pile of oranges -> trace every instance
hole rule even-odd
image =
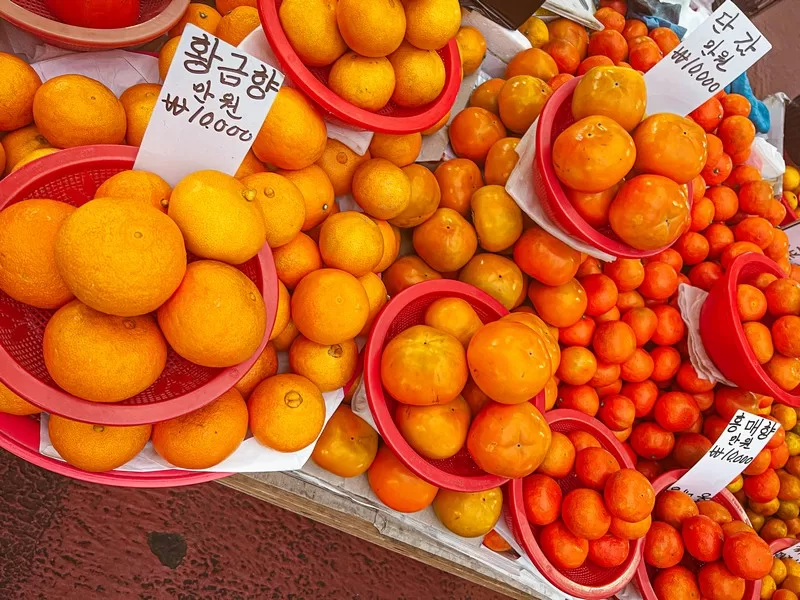
[[[778,558],[777,556],[773,558],[772,568],[769,574],[762,580],[761,597],[767,600],[794,600],[800,593],[800,563],[791,558]]]

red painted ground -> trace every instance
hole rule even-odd
[[[4,600],[47,598],[91,600],[95,598],[134,599],[186,598],[191,599],[263,598],[268,599],[415,599],[428,598],[485,600],[499,596],[463,580],[213,483],[172,490],[127,490],[80,483],[40,470],[0,450],[0,597]]]

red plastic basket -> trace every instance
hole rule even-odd
[[[781,201],[786,210],[786,215],[781,223],[781,227],[785,227],[797,221],[798,219],[797,212],[793,209],[791,207],[786,200],[782,196]]]
[[[153,423],[182,415],[206,405],[232,387],[248,370],[266,345],[273,326],[277,309],[277,276],[270,248],[266,244],[257,256],[238,268],[255,283],[264,297],[267,313],[266,333],[258,350],[248,361],[226,369],[202,367],[182,359],[170,349],[165,370],[152,386],[133,398],[114,404],[89,402],[68,394],[56,386],[45,367],[42,352],[42,342],[45,325],[54,311],[42,310],[21,303],[0,292],[0,380],[19,395],[45,411],[81,421],[109,425],[133,425]],[[33,162],[0,181],[0,210],[13,203],[29,198],[48,198],[79,206],[92,198],[98,186],[115,173],[132,168],[138,149],[126,146],[100,146],[66,149]]]
[[[711,499],[723,506],[731,513],[733,519],[751,524],[743,508],[733,495],[728,490],[724,489]],[[636,574],[636,583],[644,600],[658,600],[650,582],[654,569],[650,567],[642,560]],[[687,470],[672,470],[661,475],[652,483],[657,495],[669,487],[685,474]],[[761,587],[761,581],[746,581],[745,592],[742,600],[759,600]],[[694,572],[704,564],[685,554],[682,564]]]
[[[549,582],[562,591],[580,598],[593,599],[607,599],[622,589],[631,581],[641,560],[644,539],[637,540],[632,543],[627,561],[614,569],[599,568],[588,561],[578,569],[560,570],[546,558],[537,541],[538,528],[532,527],[526,516],[523,494],[523,479],[514,479],[509,484],[509,508],[515,537],[535,566]],[[578,411],[567,409],[558,409],[545,414],[552,431],[566,434],[575,431],[586,431],[595,437],[605,449],[614,456],[622,468],[635,468],[632,460],[621,444],[607,428],[598,421]],[[557,481],[565,494],[581,485],[574,472],[566,478]]]
[[[800,540],[793,538],[779,538],[781,539],[773,540],[769,545],[773,555],[799,543],[800,543]]]
[[[374,322],[364,353],[364,381],[369,407],[381,436],[403,464],[422,479],[440,488],[462,492],[481,491],[500,486],[509,480],[482,471],[475,463],[465,448],[452,458],[441,460],[430,460],[421,456],[408,444],[399,431],[394,420],[396,401],[385,392],[381,380],[381,357],[383,349],[390,340],[403,331],[413,326],[423,323],[426,310],[435,301],[441,298],[459,298],[468,302],[484,323],[496,321],[509,312],[489,295],[469,284],[451,280],[435,280],[417,284],[396,295],[384,308]],[[534,399],[537,406],[544,413],[544,392]]]
[[[327,84],[330,67],[308,67],[298,57],[282,28],[278,12],[282,0],[258,0],[258,8],[262,24],[271,47],[282,66],[295,84],[323,109],[338,119],[351,125],[371,131],[394,134],[406,134],[420,132],[433,127],[450,111],[457,97],[461,81],[461,62],[456,40],[452,40],[438,52],[444,63],[446,74],[445,85],[439,97],[425,106],[414,108],[401,107],[391,102],[377,113],[356,106],[334,93]]]
[[[17,26],[56,46],[77,51],[88,51],[131,47],[144,44],[162,35],[179,22],[189,4],[189,0],[142,0],[139,19],[136,25],[130,27],[113,29],[97,29],[80,27],[66,24],[56,19],[49,11],[44,0],[0,0],[0,16]]]
[[[638,250],[621,241],[609,227],[599,230],[591,226],[577,211],[566,195],[562,185],[556,175],[552,161],[552,147],[558,135],[575,122],[571,109],[573,93],[582,77],[576,77],[558,88],[549,99],[541,112],[536,133],[536,152],[533,165],[533,176],[536,193],[547,216],[569,234],[609,254],[622,258],[643,258],[656,255],[668,247],[646,251]],[[692,202],[692,184],[689,182],[687,190],[690,207]]]
[[[762,273],[770,273],[779,278],[786,278],[785,274],[773,260],[756,253],[746,253],[733,260],[722,278],[715,283],[701,309],[700,318],[700,334],[705,348],[709,356],[725,377],[743,389],[770,396],[783,403],[795,407],[800,406],[800,386],[789,393],[779,387],[759,364],[747,340],[739,317],[737,305],[737,285],[750,280]]]
[[[0,413],[0,447],[30,463],[55,473],[86,482],[120,487],[141,488],[176,487],[216,480],[231,474],[220,472],[198,472],[178,470],[177,469],[151,472],[112,471],[100,473],[86,472],[56,459],[39,454],[40,424],[37,416],[16,416]]]

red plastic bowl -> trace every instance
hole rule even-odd
[[[248,370],[266,345],[273,326],[277,309],[277,276],[270,248],[266,244],[258,255],[238,268],[255,283],[264,297],[267,313],[266,332],[257,352],[248,361],[226,369],[200,367],[183,359],[170,349],[165,370],[151,387],[134,397],[119,403],[96,403],[77,398],[58,388],[46,370],[42,353],[42,342],[45,326],[54,311],[38,309],[16,301],[0,291],[0,380],[20,396],[47,412],[86,422],[108,425],[133,425],[154,423],[182,415],[202,407],[229,390]],[[98,186],[115,173],[132,168],[138,148],[126,146],[104,146],[100,145],[62,150],[33,162],[11,174],[0,182],[0,210],[13,203],[29,198],[48,198],[79,206],[92,198]]]
[[[399,293],[386,305],[373,324],[364,353],[364,381],[369,407],[381,436],[403,464],[422,479],[440,488],[462,492],[481,491],[500,486],[509,480],[482,471],[474,462],[465,447],[453,458],[442,460],[429,460],[418,454],[406,441],[396,426],[394,419],[396,401],[385,392],[381,380],[381,355],[386,344],[399,333],[413,326],[423,324],[425,311],[435,301],[441,298],[459,298],[468,302],[484,323],[495,321],[509,313],[504,307],[489,295],[468,284],[451,280],[434,280],[415,285]],[[544,413],[544,392],[535,398],[536,406]]]
[[[647,251],[638,250],[621,241],[609,227],[599,230],[590,225],[577,211],[567,197],[563,187],[555,172],[552,161],[552,147],[558,135],[575,122],[572,113],[572,97],[581,77],[575,77],[557,89],[546,103],[540,115],[536,135],[536,151],[533,167],[533,176],[536,193],[547,216],[569,234],[611,255],[622,258],[643,258],[654,256],[670,246]],[[692,203],[692,184],[689,182],[687,191],[690,208]]]
[[[189,0],[142,0],[138,23],[130,27],[111,29],[98,29],[79,27],[66,24],[56,19],[48,10],[45,0],[0,0],[0,16],[17,26],[53,45],[71,50],[88,51],[131,47],[141,45],[159,37],[179,22],[189,4]]]
[[[800,540],[793,538],[780,538],[782,539],[773,540],[769,545],[771,550],[773,554],[775,554],[800,543]]]
[[[509,511],[511,515],[513,534],[535,566],[549,582],[562,591],[580,598],[591,599],[607,599],[622,589],[631,581],[640,563],[644,539],[633,541],[626,562],[614,569],[599,568],[588,561],[578,569],[560,570],[546,558],[537,541],[538,528],[532,527],[526,516],[523,493],[523,479],[515,479],[508,484]],[[578,411],[569,409],[558,409],[545,414],[552,431],[567,434],[574,431],[585,431],[594,436],[606,450],[614,456],[622,468],[634,468],[634,464],[622,445],[606,427],[597,420]],[[566,493],[581,486],[574,472],[566,478],[557,481],[562,491]]]
[[[705,348],[710,358],[725,377],[743,389],[772,397],[776,400],[794,407],[800,406],[800,386],[789,393],[782,389],[772,380],[758,362],[746,339],[737,309],[737,287],[739,283],[750,280],[761,273],[770,273],[779,278],[786,278],[785,274],[775,262],[765,256],[755,253],[744,253],[733,260],[722,278],[715,283],[701,309],[700,318],[700,334]]]
[[[658,600],[652,587],[651,578],[655,571],[652,567],[648,567],[642,559],[636,574],[636,583],[641,593],[643,600]],[[729,490],[724,489],[711,499],[728,509],[734,519],[750,524],[744,509]],[[661,475],[652,483],[657,495],[669,487],[685,474],[687,470],[672,470]],[[762,582],[758,581],[746,581],[745,592],[742,600],[759,600]],[[686,555],[682,563],[691,570],[695,572],[704,564]]]
[[[407,134],[421,132],[434,126],[450,111],[457,97],[461,81],[461,62],[456,40],[452,40],[438,52],[444,63],[446,75],[444,88],[438,98],[425,106],[414,108],[400,107],[391,102],[377,113],[356,106],[334,93],[327,84],[330,67],[308,67],[300,59],[292,47],[282,27],[278,12],[282,0],[258,0],[258,9],[264,30],[271,47],[282,66],[293,82],[324,110],[345,123],[370,131],[394,134]]]
[[[230,475],[230,473],[185,471],[176,469],[152,472],[111,471],[100,473],[86,472],[56,459],[39,454],[40,428],[39,419],[35,416],[17,416],[0,413],[0,447],[30,463],[55,473],[86,482],[120,487],[141,488],[176,487],[216,480]]]

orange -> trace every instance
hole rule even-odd
[[[414,108],[426,105],[436,99],[444,88],[446,75],[443,61],[437,52],[430,50],[421,50],[404,41],[388,58],[394,70],[396,78],[396,84],[391,99],[397,106]],[[343,0],[347,2],[356,0]]]
[[[183,239],[177,225],[168,217],[156,209],[123,200],[99,199],[84,204],[65,221],[55,240],[55,259],[60,275],[74,295],[91,307],[106,313],[122,316],[135,316],[153,311],[166,301],[178,287],[186,269],[186,255]]]
[[[542,339],[533,329],[519,322],[507,321],[498,321],[488,324],[477,331],[471,341],[467,350],[467,358],[472,378],[481,390],[494,400],[506,404],[515,404],[528,401],[541,392],[552,374],[550,356]]]
[[[547,525],[557,520],[560,514],[562,498],[562,491],[554,479],[545,475],[533,474],[523,479],[523,500],[527,518],[533,525],[540,526]]]
[[[544,459],[536,471],[539,473],[557,479],[564,479],[574,468],[576,451],[572,443],[566,435],[558,432],[552,432],[551,443]]]
[[[643,559],[647,565],[660,569],[667,569],[676,566],[684,556],[684,546],[679,532],[674,528],[664,522],[656,521],[651,526],[646,536],[643,552]]]
[[[174,188],[170,198],[168,213],[170,217],[179,227],[186,243],[187,250],[198,257],[217,260],[236,265],[247,262],[260,251],[266,240],[266,229],[264,215],[257,200],[258,192],[231,176],[217,171],[206,170],[193,173],[183,178]]]
[[[326,66],[331,64],[347,51],[347,46],[339,31],[336,15],[337,3],[324,0],[286,0],[279,6],[279,16],[283,29],[293,48],[302,62],[309,66]]]
[[[275,173],[260,172],[252,174],[242,178],[241,183],[249,190],[255,190],[255,203],[259,206],[265,223],[267,244],[272,248],[283,246],[296,238],[305,222],[305,202],[304,197],[298,187],[285,177]]]
[[[605,29],[612,29],[622,33],[626,25],[625,17],[612,8],[608,7],[601,8],[594,14],[595,18],[603,24]]]
[[[428,169],[418,164],[412,164],[402,168],[402,172],[406,177],[410,185],[410,195],[408,205],[396,216],[390,219],[390,225],[401,228],[410,228],[420,224],[429,219],[440,205],[441,192],[435,177]],[[382,165],[381,169],[377,169],[376,173],[385,168],[392,176],[399,188],[392,191],[384,190],[381,195],[386,196],[388,206],[395,202],[391,197],[404,189],[403,181],[394,170]],[[378,181],[376,180],[369,185],[378,185]],[[371,201],[367,198],[366,203]],[[398,201],[402,202],[398,197]]]
[[[371,158],[369,150],[362,156],[355,153],[347,146],[337,140],[328,138],[325,149],[317,163],[328,177],[333,187],[335,196],[351,194],[353,176],[356,168],[363,162]]]
[[[426,50],[438,50],[442,48],[458,33],[461,20],[461,10],[457,0],[405,0],[403,4],[405,9],[406,23],[406,40],[418,48]]]
[[[257,3],[256,0],[216,0],[215,3],[216,9],[221,15],[225,15],[237,7],[242,6],[249,6],[256,7]]]
[[[295,452],[305,448],[316,440],[323,428],[325,417],[325,402],[319,388],[307,378],[294,374],[278,374],[261,382],[250,397],[248,405],[251,431],[259,443],[280,452]]]
[[[473,107],[479,107],[499,116],[498,96],[505,83],[506,79],[497,78],[493,78],[476,87],[470,96],[468,106]]]
[[[279,281],[278,284],[278,300],[274,324],[269,336],[270,341],[278,337],[280,333],[288,326],[291,319],[291,299],[288,291],[285,285]]]
[[[51,415],[48,422],[48,431],[53,447],[66,462],[82,470],[92,472],[103,472],[118,468],[132,459],[142,451],[150,437],[153,429],[151,425],[126,426],[117,426],[97,425],[75,421],[55,415]]]
[[[396,87],[395,73],[391,64],[388,59],[384,57],[370,58],[361,56],[353,52],[348,52],[335,62],[329,74],[328,84],[331,90],[352,104],[360,108],[371,111],[379,111],[389,102]]]
[[[709,600],[731,600],[744,597],[746,583],[744,579],[733,575],[726,567],[722,561],[712,562],[701,567],[697,575],[702,598]]]
[[[612,29],[595,32],[590,36],[588,51],[590,56],[607,56],[615,65],[628,59],[628,45],[625,39],[621,33]]]
[[[226,367],[236,365],[250,358],[258,348],[265,334],[266,320],[264,301],[258,289],[243,273],[231,266],[215,261],[195,261],[188,266],[185,278],[173,296],[159,308],[157,315],[160,326],[170,344],[177,353],[194,363],[211,367]]]
[[[425,311],[424,324],[454,336],[466,348],[474,334],[483,324],[477,314],[467,301],[458,298],[444,298],[437,299]]]
[[[181,40],[181,36],[177,36],[169,39],[162,47],[159,53],[158,59],[158,63],[160,79],[163,82],[166,78],[178,46]]]
[[[441,192],[441,207],[450,208],[457,211],[465,217],[469,215],[471,207],[471,199],[474,193],[483,186],[484,182],[479,167],[471,160],[464,158],[457,158],[440,163],[435,170],[434,174]]]
[[[618,258],[616,261],[604,264],[603,273],[612,279],[617,287],[619,292],[627,292],[635,290],[644,281],[644,269],[640,259],[630,259]]]
[[[769,248],[774,239],[774,233],[775,229],[769,221],[760,217],[749,217],[734,226],[734,234],[737,241],[747,241],[755,244],[763,250]]]
[[[363,56],[370,57],[382,57],[394,52],[403,40],[406,28],[406,19],[403,4],[396,0],[339,0],[336,13],[339,30],[346,44],[354,51]],[[315,35],[315,31],[311,30],[305,35]]]
[[[384,349],[381,358],[381,378],[386,391],[398,401],[406,404],[422,406],[451,402],[460,394],[467,380],[467,363],[464,348],[454,336],[425,325],[417,325],[405,330],[390,341]]]
[[[537,312],[547,324],[557,327],[569,327],[577,323],[584,314],[587,304],[587,300],[585,291],[578,281],[573,278],[559,286],[549,286],[541,284],[536,281],[532,281],[527,293]]]
[[[603,490],[608,479],[612,474],[620,470],[620,466],[614,456],[604,449],[599,447],[585,447],[577,452],[575,462],[575,472],[582,485],[589,488],[597,490]]]
[[[215,9],[204,4],[196,3],[190,3],[181,19],[168,33],[169,39],[181,35],[186,25],[190,23],[213,35],[217,28],[222,17]]]
[[[750,121],[748,117],[739,115],[726,116],[719,125],[717,132],[717,136],[722,140],[725,152],[731,155],[749,149],[754,140],[756,131],[754,124]]]
[[[772,569],[773,561],[772,553],[767,543],[756,534],[744,531],[733,535],[726,538],[722,549],[722,553],[725,564],[734,576],[740,577],[751,580],[757,580],[767,576]]]
[[[632,138],[623,128],[610,118],[602,116],[594,116],[579,120],[559,135],[553,145],[553,166],[558,177],[567,187],[584,192],[600,192],[611,187],[620,181],[632,169],[636,156],[636,149]]]
[[[612,535],[608,534],[599,539],[589,542],[589,546],[588,557],[589,561],[602,568],[612,568],[620,566],[626,561],[630,551],[630,544],[628,540],[622,540]]]
[[[780,388],[786,391],[793,391],[800,383],[800,358],[786,357],[776,353],[767,363],[763,365],[766,372]]]
[[[457,535],[467,538],[472,538],[485,535],[492,530],[502,514],[503,494],[500,487],[478,492],[458,492],[446,490],[440,490],[433,502],[433,509],[437,517],[444,526]]]
[[[524,301],[526,292],[526,279],[518,267],[512,260],[496,254],[482,253],[472,257],[459,273],[459,280],[477,287],[497,300],[508,310],[514,309]]]
[[[355,277],[346,272],[336,269],[327,268],[314,271],[304,277],[296,287],[292,297],[291,308],[292,319],[297,327],[304,336],[319,344],[338,344],[354,338],[363,328],[369,316],[369,300],[363,287]]]
[[[316,464],[326,470],[341,477],[355,477],[365,473],[374,460],[378,450],[378,436],[376,431],[360,417],[352,412],[349,406],[340,405],[333,414],[324,428],[314,448],[311,457]]]
[[[452,113],[448,112],[435,124],[427,129],[420,132],[422,136],[431,136],[441,130],[444,126],[448,124]]]
[[[759,322],[748,322],[743,324],[743,330],[746,338],[758,362],[763,365],[769,362],[773,358],[774,350],[769,328]]]
[[[309,273],[318,269],[322,268],[322,260],[316,242],[304,233],[299,233],[293,240],[286,244],[274,249],[273,254],[277,273],[280,280],[291,290]]]
[[[260,26],[260,21],[258,11],[256,8],[248,6],[239,6],[223,16],[220,20],[214,34],[222,40],[234,46],[238,46],[247,36]],[[308,14],[307,10],[303,16],[307,18]]]
[[[0,413],[3,413],[22,416],[38,414],[42,411],[36,406],[26,401],[17,395],[0,382]]]
[[[556,61],[560,74],[548,81],[558,80],[562,75],[569,76],[574,76],[581,62],[579,52],[575,46],[566,40],[554,39],[541,47]]]
[[[582,119],[589,116],[602,115],[613,119],[629,132],[634,130],[640,122],[644,114],[646,99],[646,93],[644,79],[637,71],[620,67],[601,66],[591,70],[582,78],[575,89],[572,100],[572,113],[575,119]]]
[[[452,457],[460,451],[466,440],[471,418],[470,407],[461,395],[449,402],[423,406],[414,406],[398,403],[395,410],[395,422],[401,434],[413,449],[422,456],[431,460],[446,459]]]
[[[483,35],[477,28],[470,26],[465,26],[458,29],[456,37],[462,64],[462,71],[464,76],[470,75],[476,71],[482,63],[486,55],[486,41]]]
[[[487,185],[494,185],[505,186],[510,175],[519,160],[519,156],[515,150],[519,142],[518,138],[504,138],[494,143],[490,149],[486,157],[485,170],[486,181]]]
[[[599,273],[595,273],[579,278],[580,282],[587,294],[587,305],[586,314],[595,317],[602,315],[616,306],[618,298],[618,291],[616,285],[610,277]]]
[[[589,543],[586,539],[575,536],[560,520],[543,528],[539,537],[539,544],[544,555],[557,569],[577,569],[583,565],[588,555]]]
[[[609,510],[613,516],[631,523],[638,522],[650,516],[655,504],[655,493],[651,484],[643,475],[634,469],[622,469],[610,476],[604,489],[604,498]]]
[[[541,49],[537,48],[530,48],[516,54],[508,64],[505,73],[505,79],[510,79],[519,75],[525,75],[534,77],[546,82],[559,73],[558,67],[555,61],[548,53]]]
[[[636,19],[627,19],[621,32],[627,41],[640,37],[648,35],[647,25],[643,21]]]
[[[73,206],[61,202],[31,199],[12,204],[0,213],[0,289],[16,300],[40,308],[51,309],[58,308],[72,299],[73,295],[57,268],[55,253],[55,245],[58,233],[62,225],[75,210]]]
[[[611,523],[611,515],[605,507],[602,495],[594,490],[582,488],[571,490],[564,498],[562,505],[562,518],[565,525],[573,534],[583,539],[596,540],[602,537],[607,533]]]
[[[413,234],[413,245],[418,255],[433,268],[438,271],[445,272],[457,271],[466,264],[475,253],[477,246],[477,238],[475,230],[458,212],[447,208],[439,208],[429,219],[415,228]]]
[[[402,464],[387,446],[383,445],[379,448],[376,458],[366,473],[370,487],[380,501],[393,510],[404,513],[412,513],[422,510],[430,505],[438,492],[438,488],[426,482],[412,473],[409,469]]]
[[[465,108],[457,114],[450,124],[448,132],[451,145],[453,150],[458,157],[471,160],[479,166],[483,165],[490,149],[495,143],[508,135],[505,127],[499,117],[486,109],[474,106]]]
[[[322,345],[311,341],[301,335],[294,340],[289,351],[289,364],[292,372],[305,377],[317,386],[321,392],[328,392],[336,390],[342,387],[351,380],[355,372],[358,360],[358,348],[353,340],[331,345]]]
[[[681,531],[686,551],[693,557],[703,562],[710,562],[721,559],[724,534],[720,525],[705,515],[696,515],[685,519],[682,523]]]
[[[800,314],[800,283],[794,281],[790,279],[779,279],[769,284],[764,291],[766,298],[769,313],[773,316],[795,315]]]
[[[279,91],[270,110],[253,143],[253,151],[261,162],[274,165],[279,168],[297,170],[308,167],[321,158],[325,149],[327,138],[327,130],[324,120],[313,104],[300,92],[292,88],[284,86]]]
[[[42,83],[40,77],[32,67],[22,60],[11,54],[0,53],[0,97],[0,131],[11,131],[30,125],[34,119],[33,108],[35,97]]]
[[[126,116],[127,128],[125,140],[128,145],[140,146],[161,90],[161,85],[145,83],[140,83],[129,88],[119,97],[125,111]]]
[[[364,214],[354,211],[347,211],[330,216],[322,225],[319,242],[319,248],[324,263],[329,267],[343,270],[357,277],[362,276],[372,271],[378,264],[383,256],[383,236],[375,222]]]
[[[20,169],[26,165],[36,160],[57,152],[58,148],[39,148],[41,149],[34,150],[19,160],[10,172],[14,172]]]
[[[278,370],[278,359],[276,349],[272,343],[268,343],[253,365],[235,385],[235,389],[239,391],[246,400],[258,384],[266,378],[275,375]]]
[[[419,154],[422,143],[422,137],[420,133],[401,135],[374,133],[370,143],[369,150],[372,158],[383,158],[402,168],[415,162]]]
[[[601,55],[596,55],[584,59],[580,64],[576,73],[577,76],[583,76],[593,69],[598,67],[605,66],[609,67],[614,66],[613,61],[608,57]]]
[[[529,75],[517,75],[507,80],[497,97],[499,114],[500,118],[507,129],[515,133],[524,134],[538,117],[544,105],[552,94],[552,90],[546,82],[548,78],[543,80]]]
[[[655,505],[654,512],[655,516],[658,520],[663,521],[675,528],[680,529],[684,520],[699,515],[699,511],[694,501],[685,493],[678,491],[663,491],[658,497]]]
[[[441,274],[429,267],[423,260],[416,256],[410,255],[397,259],[383,274],[383,279],[390,297],[411,286],[424,281],[438,279],[442,278]]]
[[[188,469],[207,469],[220,463],[234,453],[246,436],[248,428],[248,408],[242,396],[235,388],[228,391],[205,406],[190,413],[154,425],[152,437],[153,447],[160,456],[170,463],[178,467]]]
[[[373,272],[380,273],[386,270],[396,259],[400,249],[400,239],[399,230],[387,221],[379,220],[374,220],[381,234],[383,241],[383,253],[380,260],[377,265],[373,268]]]
[[[279,174],[285,177],[299,189],[303,197],[305,205],[305,220],[302,227],[302,231],[309,231],[321,223],[338,208],[335,203],[333,186],[322,168],[315,164],[295,171],[280,171]]]
[[[776,350],[785,356],[792,358],[800,358],[800,317],[793,315],[779,317],[774,323],[771,328],[772,337]]]
[[[408,177],[400,168],[386,159],[378,158],[373,158],[357,166],[354,174],[352,184],[352,193],[355,200],[366,213],[376,218],[386,220],[394,219],[403,213],[409,206],[411,199],[411,184]]]
[[[5,168],[4,172],[6,175],[11,172],[18,162],[35,151],[50,148],[50,144],[41,134],[35,125],[30,125],[8,133],[0,140],[5,156]]]
[[[581,254],[538,226],[535,225],[525,230],[514,246],[514,259],[523,271],[537,281],[548,286],[560,286],[569,282],[576,274],[581,262]]]
[[[373,273],[369,273],[359,278],[359,281],[362,285],[368,297],[369,309],[369,316],[359,335],[364,336],[368,335],[374,321],[380,311],[387,302],[387,290],[380,276]]]
[[[136,395],[154,383],[166,365],[167,347],[153,317],[149,315],[137,317],[116,317],[98,312],[78,301],[74,300],[57,311],[50,320],[45,329],[42,350],[46,367],[53,380],[68,393],[93,402],[118,402]]]
[[[300,334],[293,322],[294,321],[289,320],[285,327],[276,335],[277,328],[274,329],[271,338],[271,343],[273,343],[277,351],[284,352],[288,351],[292,343]]]
[[[537,469],[544,459],[551,442],[551,431],[544,418],[537,408],[530,401],[512,405],[490,403],[473,419],[467,438],[467,448],[472,458],[481,469],[489,473],[508,478],[525,477]]]
[[[129,200],[149,205],[166,213],[168,208],[172,190],[168,183],[156,174],[144,171],[135,171],[131,170],[117,173],[100,185],[95,194],[95,198],[114,198],[122,200]]]
[[[53,146],[61,148],[95,144],[121,144],[125,138],[126,128],[126,116],[124,107],[111,90],[98,81],[81,75],[72,74],[58,76],[46,82],[37,90],[33,104],[33,112],[37,127],[44,136]]]

